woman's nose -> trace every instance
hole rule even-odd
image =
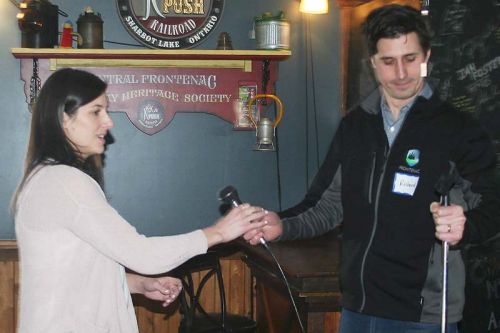
[[[109,129],[113,127],[114,125],[114,124],[108,112],[105,112],[104,115],[103,122],[103,126]]]

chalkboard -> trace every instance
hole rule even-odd
[[[436,86],[441,99],[446,100],[460,110],[470,113],[477,118],[493,139],[499,155],[500,139],[500,0],[443,0],[430,2],[430,18],[435,34],[431,48],[430,73],[430,80]],[[463,320],[460,325],[460,333],[500,333],[500,239],[489,243],[467,249],[464,254],[467,273],[466,286],[466,301]]]
[[[465,292],[466,294],[466,300],[464,312],[464,318],[460,325],[460,333],[491,333],[500,332],[500,240],[496,240],[482,245],[470,248],[466,251],[464,257],[466,264],[467,275]]]
[[[478,118],[495,141],[500,141],[500,0],[442,0],[440,1],[430,1],[430,16],[435,35],[432,45],[432,51],[430,65],[430,76],[437,86],[441,99],[448,101],[459,109],[471,113]]]

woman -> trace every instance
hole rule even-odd
[[[150,278],[135,274],[125,274],[124,266],[141,274],[155,274],[167,272],[193,256],[203,253],[212,245],[232,240],[252,229],[262,227],[266,222],[250,222],[261,219],[264,214],[262,209],[245,204],[231,211],[212,226],[181,235],[162,237],[146,237],[140,234],[109,205],[102,190],[102,169],[99,162],[105,147],[105,136],[113,124],[107,112],[106,84],[93,74],[75,69],[62,69],[50,76],[40,91],[32,117],[31,131],[23,178],[13,200],[17,238],[19,247],[21,268],[19,333],[29,332],[120,333],[139,332],[130,293],[141,293],[150,298],[161,300],[166,305],[176,297],[180,289],[179,280],[172,278]]]

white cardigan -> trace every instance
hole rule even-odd
[[[170,271],[191,257],[207,251],[207,239],[201,230],[181,235],[161,237],[146,237],[140,234],[109,205],[99,185],[90,177],[76,168],[60,165],[42,167],[33,174],[26,184],[19,197],[15,221],[20,257],[21,280],[20,285],[20,312],[18,322],[18,333],[105,333],[137,333],[138,329],[133,306],[123,276],[123,266],[143,274],[156,274]]]

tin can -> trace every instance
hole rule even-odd
[[[80,13],[77,23],[77,32],[81,35],[82,41],[81,45],[78,46],[78,48],[87,49],[92,48],[99,49],[103,49],[103,21],[99,13],[94,13],[91,7],[87,7],[81,15]]]
[[[268,12],[264,13],[261,17],[256,17],[254,22],[255,28],[255,36],[258,49],[268,49],[272,50],[281,49],[290,49],[290,23],[285,17],[284,13],[282,11],[276,16],[272,16],[272,14]]]

